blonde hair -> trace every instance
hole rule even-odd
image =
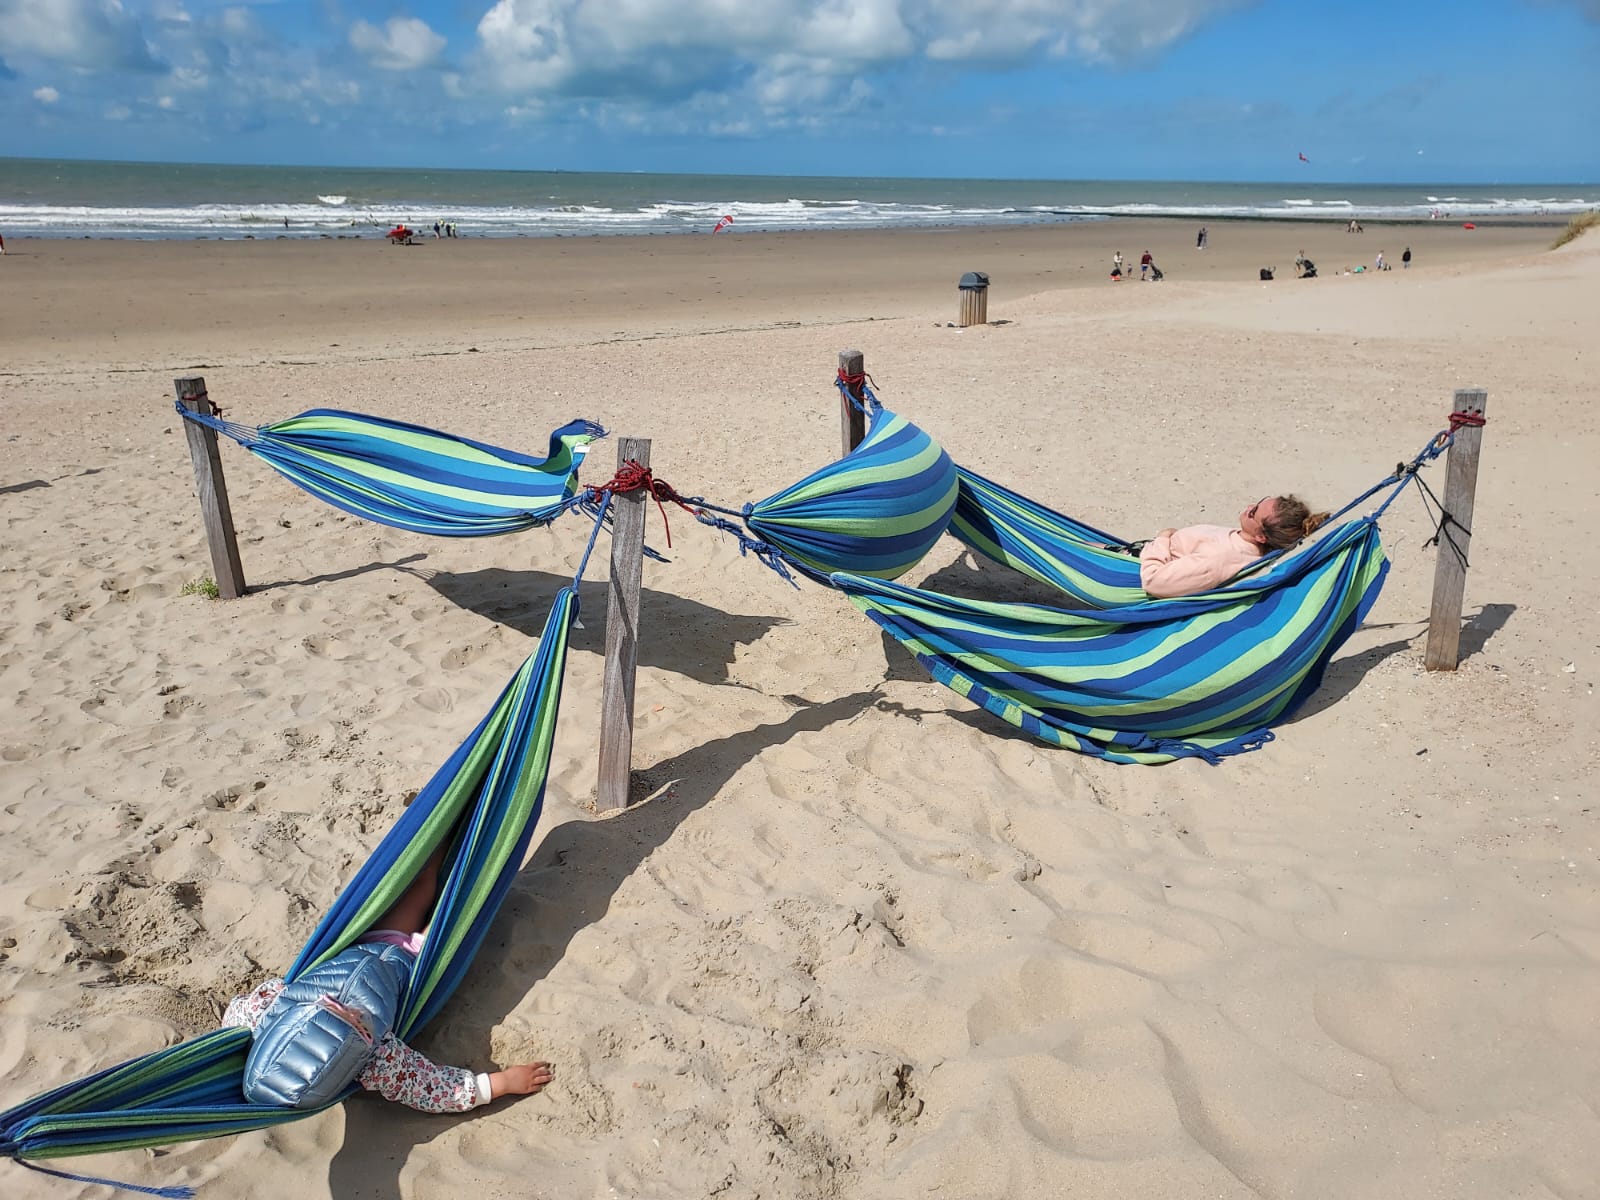
[[[1287,549],[1307,537],[1328,520],[1328,512],[1312,513],[1306,504],[1294,495],[1276,497],[1276,502],[1270,517],[1264,517],[1262,523],[1266,544],[1273,549]]]

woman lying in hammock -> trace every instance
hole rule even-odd
[[[1185,596],[1216,588],[1269,551],[1290,548],[1315,530],[1329,517],[1327,513],[1312,514],[1303,502],[1292,496],[1264,497],[1240,512],[1238,528],[1208,525],[1164,529],[1140,549],[1141,584],[1149,595],[1158,599]]]
[[[538,1061],[484,1074],[435,1064],[390,1033],[403,984],[418,953],[436,900],[443,848],[432,855],[408,889],[351,948],[289,984],[278,977],[229,1002],[222,1026],[248,1028],[255,1034],[243,1086],[251,1101],[307,1109],[333,1100],[354,1082],[422,1112],[462,1112],[504,1096],[537,1093],[553,1079],[550,1064]]]

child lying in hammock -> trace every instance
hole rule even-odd
[[[1139,550],[1141,583],[1148,595],[1159,599],[1185,596],[1217,588],[1270,550],[1287,549],[1315,531],[1329,517],[1327,513],[1312,514],[1303,502],[1292,496],[1265,497],[1240,512],[1238,528],[1208,525],[1164,529]]]
[[[290,985],[276,978],[229,1002],[222,1025],[250,1029],[255,1034],[245,1080],[246,1096],[253,1101],[310,1109],[335,1098],[352,1082],[423,1112],[460,1112],[505,1096],[537,1093],[553,1079],[550,1063],[535,1062],[486,1073],[435,1064],[388,1032],[405,978],[420,948],[437,895],[442,849],[430,858],[410,887],[352,947]]]

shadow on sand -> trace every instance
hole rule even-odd
[[[787,618],[731,614],[672,593],[643,588],[641,594],[642,627],[638,650],[638,665],[658,668],[712,685],[728,683],[737,648],[757,642]],[[535,570],[517,571],[493,568],[464,573],[422,572],[417,573],[450,602],[533,638],[543,629],[551,600],[560,588],[571,584],[571,577]],[[573,629],[569,643],[575,651],[604,655],[608,582],[584,582],[579,590],[581,628]]]
[[[767,749],[853,718],[883,702],[875,689],[795,708],[787,717],[699,745],[634,774],[634,791],[655,796],[607,819],[568,821],[551,829],[515,882],[479,953],[498,961],[499,969],[473,968],[461,987],[476,1014],[509,1014],[561,959],[578,932],[604,918],[619,887],[691,815],[714,799],[740,768]],[[411,1149],[446,1133],[471,1115],[427,1115],[367,1096],[346,1103],[344,1141],[329,1166],[330,1194],[343,1200],[403,1200],[400,1178]],[[487,1067],[490,1029],[496,1017],[488,1016],[468,1035],[473,1069]],[[462,1044],[461,1031],[451,1031],[452,1046]]]

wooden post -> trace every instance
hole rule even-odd
[[[841,392],[841,426],[843,454],[848,455],[866,438],[865,412],[855,407]],[[847,350],[839,353],[839,370],[847,377],[854,378],[864,376],[864,353],[859,350]],[[862,383],[847,384],[850,393],[858,402],[863,399]]]
[[[1463,426],[1457,430],[1447,457],[1443,510],[1425,655],[1426,671],[1455,670],[1458,665],[1463,602],[1474,509],[1475,489],[1482,435],[1482,426]],[[1487,391],[1463,389],[1455,391],[1453,411],[1482,415],[1486,409]]]
[[[634,703],[646,509],[646,492],[640,490],[612,496],[612,549],[608,595],[597,796],[597,807],[603,811],[626,808],[630,793]],[[649,467],[651,440],[625,437],[618,440],[618,471],[629,461]]]
[[[246,588],[215,430],[185,418],[183,423],[196,479],[196,483],[213,569],[213,576],[221,598],[230,599],[244,595]],[[204,377],[178,377],[174,382],[178,401],[190,411],[210,413]]]

